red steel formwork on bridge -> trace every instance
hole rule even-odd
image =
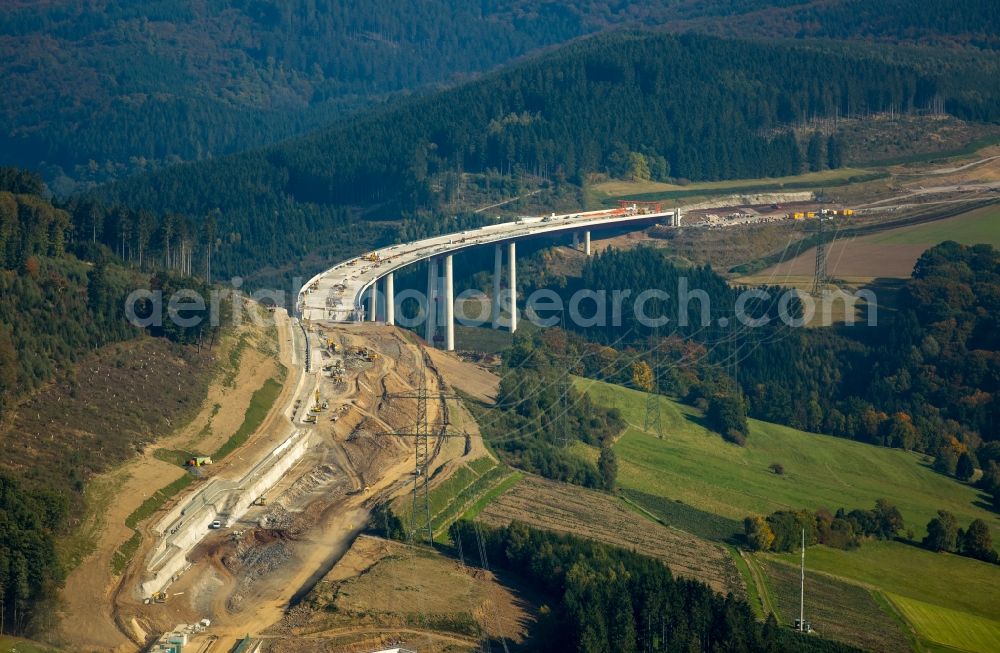
[[[663,213],[663,201],[649,201],[627,200],[619,200],[620,210],[624,212],[632,210],[639,214]]]

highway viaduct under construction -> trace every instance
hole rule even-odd
[[[533,237],[572,233],[574,246],[581,242],[584,254],[591,255],[591,230],[661,222],[671,226],[681,226],[681,209],[664,210],[659,203],[622,202],[620,208],[540,217],[522,217],[515,220],[389,246],[337,264],[311,278],[299,291],[296,309],[303,320],[347,323],[369,321],[395,325],[399,301],[394,288],[394,272],[408,266],[427,260],[428,269],[424,332],[428,343],[440,342],[444,349],[453,351],[455,347],[455,313],[453,263],[453,254],[479,247],[494,246],[492,321],[495,328],[500,327],[502,309],[507,308],[510,332],[517,329],[517,311],[516,242]],[[504,278],[504,250],[506,250],[506,293],[501,290]],[[440,328],[443,337],[435,338]]]

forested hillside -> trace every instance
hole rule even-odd
[[[693,30],[729,36],[854,39],[877,40],[887,42],[916,42],[946,47],[967,46],[995,50],[1000,46],[1000,16],[991,2],[980,0],[843,0],[828,2],[813,2],[805,0],[742,0],[738,2],[716,3],[693,0],[682,0],[672,9],[670,29]]]
[[[507,464],[553,479],[587,487],[614,490],[616,469],[611,444],[626,426],[618,411],[595,406],[586,395],[574,389],[564,371],[556,366],[550,353],[534,344],[530,338],[520,337],[504,357],[504,368],[495,406],[488,410],[473,404],[474,415],[486,440]],[[578,440],[600,448],[601,452],[597,465],[571,451],[567,445]]]
[[[71,211],[55,207],[39,194],[43,184],[37,176],[8,168],[0,168],[0,423],[6,408],[75,362],[87,352],[106,344],[136,338],[144,332],[126,321],[124,305],[127,294],[138,288],[160,289],[167,294],[182,285],[208,293],[202,281],[180,276],[192,271],[182,255],[191,238],[174,215],[163,218],[168,231],[154,230],[151,217],[144,237],[147,259],[143,262],[140,254],[118,260],[95,239],[101,227],[95,216],[103,216],[104,207],[90,204],[70,207]],[[152,330],[179,342],[190,342],[204,333],[173,328],[169,320],[166,327]]]
[[[5,3],[0,15],[0,64],[6,89],[0,100],[0,163],[44,168],[47,180],[60,192],[72,191],[75,181],[99,181],[183,160],[206,158],[274,142],[399,92],[454,82],[540,48],[623,22],[657,22],[669,3],[531,2],[527,0],[493,0],[473,3],[451,0],[349,2],[345,0],[217,0],[199,3],[176,0],[137,3],[106,0],[86,2]]]
[[[631,33],[595,37],[452,90],[387,107],[340,125],[267,149],[211,161],[182,165],[119,183],[101,192],[104,198],[128,205],[200,216],[218,207],[220,234],[229,234],[219,253],[220,273],[245,275],[262,267],[288,264],[324,243],[332,257],[351,248],[337,248],[340,239],[355,240],[362,233],[374,239],[374,229],[346,229],[349,207],[365,209],[367,218],[438,217],[443,203],[466,183],[462,173],[504,176],[534,175],[555,184],[584,182],[587,172],[605,171],[624,176],[639,154],[657,178],[714,179],[792,174],[803,168],[803,154],[786,126],[807,117],[884,111],[920,111],[942,106],[965,119],[996,120],[999,116],[994,99],[1000,96],[1000,63],[983,64],[981,58],[924,52],[882,57],[875,49],[727,41],[702,36]]]
[[[578,329],[579,336],[601,343],[590,345],[553,336],[546,339],[546,347],[580,373],[649,390],[652,382],[638,383],[633,366],[637,360],[649,365],[660,389],[696,401],[705,399],[709,424],[724,434],[730,418],[713,421],[712,397],[730,397],[733,405],[720,404],[716,414],[745,410],[754,417],[808,431],[829,433],[876,444],[934,453],[938,470],[968,480],[977,464],[984,469],[983,488],[1000,493],[1000,330],[996,323],[999,314],[1000,252],[987,245],[964,246],[949,242],[928,250],[919,260],[894,309],[880,307],[877,325],[836,328],[795,328],[776,319],[781,288],[771,288],[769,298],[748,302],[745,313],[754,318],[769,318],[769,323],[750,328],[732,319],[738,293],[708,268],[682,269],[669,262],[662,252],[648,248],[599,254],[586,267],[582,278],[559,290],[567,298],[579,288],[665,289],[672,296],[660,306],[649,306],[646,314],[670,316],[670,322],[661,332],[656,355],[651,348],[652,331],[638,322],[626,304],[621,327]],[[710,297],[709,324],[703,323],[701,300],[682,302],[678,288],[681,280]],[[732,322],[720,327],[721,316]]]
[[[130,291],[140,288],[162,290],[167,298],[181,285],[209,296],[203,282],[178,274],[180,257],[174,256],[127,265],[94,240],[96,224],[74,224],[74,217],[92,212],[74,206],[72,212],[54,206],[40,194],[44,186],[37,175],[0,167],[0,453],[0,619],[5,633],[44,632],[56,611],[39,607],[53,598],[64,573],[63,562],[56,554],[55,539],[68,535],[79,524],[84,511],[83,485],[89,477],[132,455],[144,443],[170,429],[171,420],[177,420],[204,389],[213,354],[194,347],[177,346],[208,337],[210,327],[182,329],[167,321],[164,327],[138,328],[127,322],[123,301]],[[162,384],[183,377],[182,390]],[[149,253],[162,254],[161,244],[150,244]],[[163,401],[144,405],[152,396]]]
[[[7,2],[0,14],[0,68],[6,83],[0,102],[0,164],[41,167],[58,192],[69,193],[81,182],[101,181],[183,160],[201,159],[275,142],[400,92],[453,83],[536,50],[617,25],[661,26],[674,31],[698,31],[730,36],[859,39],[996,49],[999,30],[994,4],[988,1],[840,0],[829,2],[744,0],[737,3],[714,0],[665,0],[638,2],[495,0],[473,3],[451,0],[349,2],[345,0],[214,0],[202,3],[168,0],[140,4],[110,0],[82,3],[60,0],[49,2]]]
[[[662,561],[576,537],[536,530],[519,523],[496,529],[461,520],[451,527],[450,534],[460,550],[481,552],[482,561],[517,576],[549,600],[537,626],[536,640],[541,648],[556,651],[636,653],[640,651],[727,651],[746,653],[751,651],[846,652],[857,649],[815,636],[804,637],[780,627],[772,614],[763,624],[756,621],[748,604],[735,596],[716,594],[704,583],[675,577]]]

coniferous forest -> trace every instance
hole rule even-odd
[[[540,643],[549,650],[618,653],[649,651],[722,651],[745,652],[813,651],[846,652],[854,648],[817,637],[802,637],[778,626],[773,616],[763,623],[756,622],[748,604],[740,598],[719,595],[702,583],[673,577],[665,563],[642,555],[570,536],[553,534],[516,523],[494,530],[472,522],[458,521],[451,527],[451,536],[462,551],[481,551],[479,564],[516,574],[554,602],[538,627]]]
[[[56,476],[44,476],[13,454],[28,448],[17,431],[10,430],[19,403],[58,378],[73,392],[73,369],[87,354],[103,346],[151,335],[184,345],[208,336],[208,329],[179,329],[168,321],[164,328],[139,329],[125,319],[124,299],[134,288],[162,289],[168,298],[174,289],[185,287],[207,294],[208,288],[201,279],[185,276],[174,257],[161,258],[161,243],[149,248],[150,261],[128,265],[95,239],[96,230],[75,228],[71,214],[42,196],[43,182],[36,174],[0,167],[0,426],[5,430],[3,446],[6,457],[0,475],[0,613],[5,633],[38,630],[38,606],[53,599],[64,576],[64,562],[56,553],[56,539],[68,536],[84,509],[83,486],[92,473],[129,456],[135,451],[120,433],[105,434],[99,449],[91,448],[58,461]]]
[[[274,147],[204,162],[181,165],[114,184],[97,194],[107,203],[190,216],[197,221],[218,210],[218,273],[243,275],[298,264],[312,252],[330,258],[393,237],[398,219],[423,220],[444,228],[441,187],[447,177],[459,173],[538,176],[556,184],[583,184],[587,172],[623,173],[632,152],[645,155],[670,177],[703,180],[795,174],[805,169],[806,155],[786,127],[805,118],[884,111],[919,112],[942,106],[955,115],[969,120],[998,120],[995,99],[1000,96],[996,61],[972,55],[922,51],[887,54],[865,45],[771,43],[649,33],[628,33],[593,37],[455,89],[399,103]],[[359,220],[372,221],[364,236],[346,226]],[[105,234],[114,243],[120,234]]]
[[[827,3],[705,0],[596,2],[503,0],[475,3],[435,0],[404,3],[382,0],[360,4],[337,0],[217,0],[201,3],[167,0],[139,4],[117,0],[86,2],[7,3],[0,15],[0,57],[5,63],[5,92],[0,99],[0,165],[21,165],[44,170],[46,179],[61,193],[186,160],[201,160],[276,142],[401,94],[452,85],[518,57],[595,32],[625,26],[712,33],[729,37],[861,39],[885,43],[923,43],[946,49],[965,47],[996,50],[999,27],[990,3],[974,1],[839,0]]]

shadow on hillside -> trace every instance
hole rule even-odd
[[[716,435],[721,438],[721,436],[713,431],[709,425],[706,417],[702,414],[694,414],[683,412],[684,419],[700,427],[705,430],[710,434]]]

